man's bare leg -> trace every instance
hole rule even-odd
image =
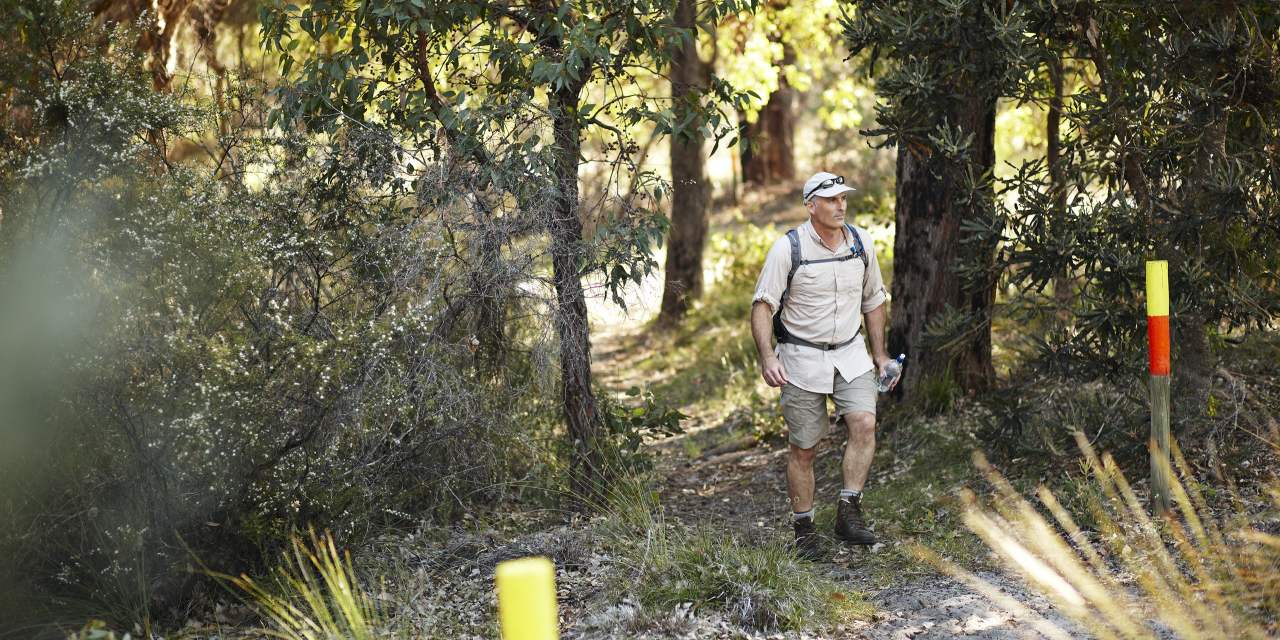
[[[861,492],[866,482],[874,453],[875,441],[875,415],[869,412],[856,411],[844,415],[849,434],[842,460],[843,489],[837,504],[836,525],[836,537],[847,542],[862,545],[873,545],[876,541],[861,510]]]
[[[808,449],[802,449],[793,444],[789,444],[786,472],[789,498],[793,512],[798,513],[803,513],[813,509],[814,503],[815,479],[813,465],[816,454],[816,446]]]
[[[848,437],[842,460],[842,472],[843,488],[847,490],[861,491],[865,484],[874,455],[875,443],[875,415],[869,412],[853,411],[843,416],[848,432]]]

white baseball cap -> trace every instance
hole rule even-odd
[[[844,184],[844,177],[826,172],[817,172],[804,183],[802,194],[802,201],[807,202],[814,196],[830,197],[847,192],[854,191],[854,189]]]

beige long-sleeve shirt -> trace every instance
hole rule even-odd
[[[779,344],[775,350],[792,385],[812,392],[832,393],[836,371],[848,382],[874,367],[863,337],[859,332],[863,314],[872,311],[885,302],[888,298],[872,241],[865,231],[855,228],[869,259],[865,268],[861,258],[805,265],[798,268],[792,280],[782,312],[782,320],[790,335],[816,344],[834,344],[855,338],[850,344],[836,350],[821,350],[795,344]],[[789,241],[784,235],[775,242],[768,253],[756,285],[753,301],[765,301],[775,313],[783,293],[787,288],[787,276],[791,266],[791,250]],[[807,221],[798,227],[801,256],[805,261],[839,257],[849,254],[854,242],[846,228],[838,247],[826,247],[811,223]]]

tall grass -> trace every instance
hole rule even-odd
[[[364,640],[374,638],[384,626],[382,614],[361,585],[352,565],[349,552],[339,552],[331,534],[327,532],[318,537],[313,530],[306,540],[293,536],[284,564],[276,568],[272,575],[276,584],[266,586],[243,574],[237,577],[221,576],[246,593],[250,603],[271,627],[261,631],[269,636],[289,640]]]
[[[1176,442],[1172,446],[1172,463],[1167,463],[1174,506],[1169,513],[1152,518],[1109,453],[1098,456],[1082,433],[1075,436],[1098,490],[1085,500],[1096,530],[1083,529],[1054,493],[1042,485],[1036,492],[1047,518],[977,452],[974,462],[997,491],[992,506],[983,506],[969,491],[963,521],[1002,559],[1054,602],[1063,612],[1098,638],[1155,638],[1160,627],[1185,638],[1229,639],[1274,637],[1280,605],[1280,537],[1250,527],[1245,513],[1210,509]],[[981,590],[989,585],[925,549],[918,550],[922,557]],[[1280,485],[1274,484],[1267,490],[1270,508],[1280,510]],[[1028,615],[1052,637],[1066,637],[1035,615]],[[1230,504],[1241,504],[1233,489]]]

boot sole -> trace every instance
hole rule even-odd
[[[861,546],[866,547],[873,546],[879,542],[875,540],[865,541],[842,539],[843,542],[848,546]]]
[[[848,544],[860,546],[872,546],[879,541],[873,537],[869,539],[860,539],[852,537],[847,537],[837,533],[836,538]]]

